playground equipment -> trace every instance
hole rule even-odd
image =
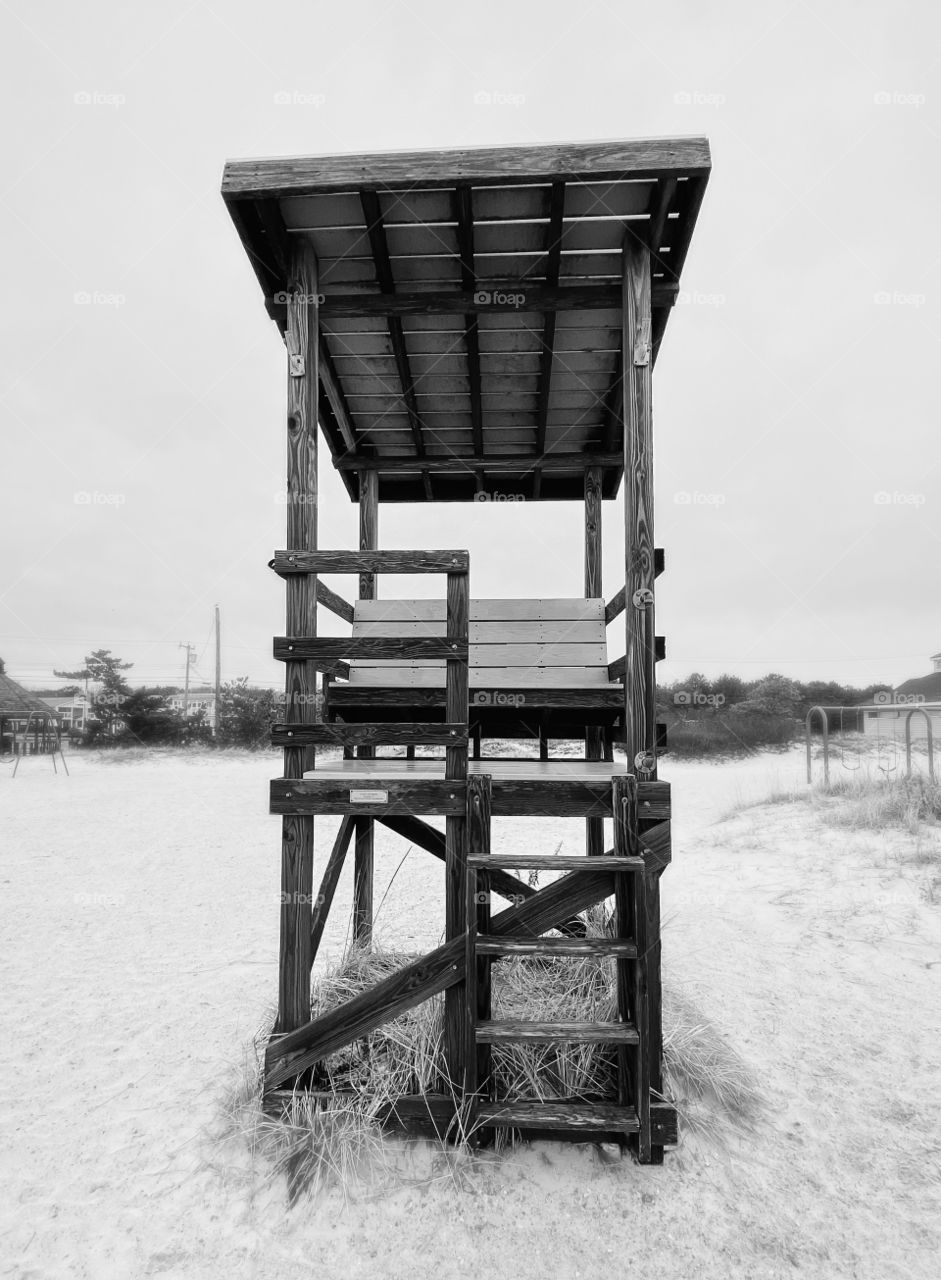
[[[55,713],[37,697],[18,684],[6,672],[4,664],[0,659],[0,763],[13,763],[14,778],[24,755],[51,755],[54,771],[58,773],[56,755],[60,758],[64,771],[68,775],[68,768],[62,751],[60,722]]]
[[[643,1163],[659,1163],[676,1134],[676,1110],[662,1099],[659,877],[670,861],[670,788],[656,777],[655,664],[664,647],[654,631],[654,584],[664,560],[653,544],[651,376],[711,167],[708,143],[695,139],[229,162],[222,193],[285,343],[287,358],[287,545],[269,563],[286,582],[287,624],[273,651],[286,665],[286,719],[272,734],[284,751],[284,776],[271,785],[271,810],[282,817],[282,893],[278,1017],[266,1054],[265,1097],[270,1106],[310,1085],[315,1064],[413,1006],[443,991],[447,1071],[457,1094],[401,1097],[393,1109],[399,1123],[416,1131],[461,1109],[469,1126],[629,1144]],[[467,550],[379,550],[379,503],[473,501],[481,497],[584,502],[584,598],[480,600],[471,593]],[[365,947],[372,937],[374,832],[377,821],[445,862],[445,943],[337,1010],[311,1018],[311,971],[347,852],[354,846],[353,935]],[[519,954],[613,957],[618,969],[616,1021],[609,1022],[512,1022],[491,1017],[491,966]],[[492,1045],[519,1041],[608,1043],[618,1059],[618,1096],[540,1101],[496,1096],[490,1065]],[[359,551],[318,549],[317,508],[318,420],[335,466],[360,516]],[[494,847],[492,821],[508,815],[585,817],[585,854],[559,855],[548,823],[545,852],[509,855]],[[626,539],[624,583],[606,604],[601,579],[602,503],[617,496],[623,478]],[[447,581],[443,600],[379,600],[375,579],[385,574],[438,574]],[[314,896],[314,819],[319,814],[343,819]],[[614,896],[615,937],[586,937],[581,911]],[[485,757],[482,743],[508,737],[538,742],[538,759]],[[317,637],[318,604],[352,625],[347,638]],[[358,577],[358,600],[351,604],[319,580],[326,573]],[[609,661],[605,629],[623,616],[625,653]],[[584,759],[552,759],[552,741],[582,740]],[[542,889],[510,873],[537,869],[564,873]],[[314,720],[317,671],[324,673],[324,719]],[[342,760],[316,759],[315,748],[342,746]],[[604,850],[604,819],[613,819],[613,850]],[[438,758],[415,758],[417,746],[439,747]],[[491,914],[491,892],[514,904]],[[387,746],[405,747],[406,757],[380,758]],[[444,834],[425,820],[443,814]]]
[[[58,754],[67,777],[69,772],[61,744],[61,727],[58,720],[49,713],[30,712],[27,717],[25,726],[20,733],[14,732],[10,741],[14,762],[13,777],[15,777],[22,759],[26,755],[50,755],[55,773],[59,773],[55,758]],[[0,727],[0,738],[4,737]]]
[[[820,717],[824,780],[826,787],[830,782],[830,740],[828,712],[839,712],[840,718],[839,745],[841,766],[851,771],[856,771],[861,763],[847,763],[844,718],[846,712],[859,714],[859,708],[818,705],[810,708],[805,718],[805,734],[807,777],[808,784],[812,782],[812,744],[813,724],[816,717]],[[906,777],[912,778],[912,718],[918,714],[924,715],[926,723],[926,738],[929,778],[935,781],[933,726],[932,716],[926,707],[916,706],[907,712],[904,720]],[[876,767],[887,777],[898,769],[900,757],[896,735],[883,735],[877,728],[875,737]]]
[[[912,756],[911,725],[913,717],[917,714],[923,715],[926,721],[926,737],[929,777],[931,781],[935,781],[935,775],[933,751],[933,724],[931,716],[925,708],[916,706],[907,713],[905,720],[906,777],[911,778],[912,774]]]

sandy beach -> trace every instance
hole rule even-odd
[[[279,823],[267,815],[267,780],[280,771],[277,756],[228,754],[102,756],[72,752],[69,777],[53,774],[48,760],[27,760],[15,780],[0,773],[3,856],[3,1110],[0,1119],[0,1274],[31,1279],[152,1276],[175,1280],[287,1277],[447,1277],[467,1274],[473,1250],[481,1273],[521,1278],[664,1273],[672,1277],[905,1277],[934,1275],[941,1238],[937,1056],[941,1035],[941,910],[919,876],[914,835],[844,830],[824,823],[820,809],[779,795],[802,784],[803,755],[796,750],[732,764],[669,763],[661,775],[675,785],[674,863],[663,880],[664,976],[667,999],[691,1001],[746,1061],[769,1101],[752,1133],[687,1134],[660,1169],[643,1169],[589,1147],[538,1146],[478,1160],[459,1181],[447,1176],[344,1202],[337,1193],[288,1207],[284,1187],[257,1176],[245,1151],[210,1139],[224,1100],[276,988]],[[385,942],[417,951],[439,940],[443,911],[442,866],[379,828],[377,878],[378,932]],[[495,847],[540,837],[538,818],[496,823]],[[339,957],[346,941],[346,912],[334,909],[324,959]],[[582,823],[554,822],[553,841],[579,849]],[[318,874],[338,819],[318,824]],[[336,903],[351,901],[348,870]]]

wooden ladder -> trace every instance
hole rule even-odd
[[[613,778],[614,851],[612,855],[492,854],[490,846],[490,777],[476,774],[468,780],[467,933],[466,938],[467,1001],[473,1050],[469,1056],[465,1090],[470,1101],[468,1127],[480,1137],[498,1128],[572,1136],[616,1138],[634,1149],[640,1164],[652,1161],[646,919],[643,878],[644,864],[638,833],[636,780],[631,774]],[[522,870],[547,869],[590,873],[604,870],[614,873],[616,936],[603,938],[494,935],[490,932],[490,872],[508,869]],[[554,957],[604,956],[613,958],[617,965],[617,1022],[542,1022],[492,1019],[490,968],[495,959],[514,955],[542,955]],[[561,1041],[615,1045],[618,1063],[618,1097],[603,1102],[568,1099],[543,1101],[495,1098],[491,1066],[492,1045],[510,1042],[557,1042]]]

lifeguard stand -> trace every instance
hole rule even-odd
[[[657,1163],[676,1134],[675,1110],[662,1097],[659,878],[670,859],[670,786],[656,777],[655,664],[664,647],[654,631],[654,584],[664,559],[653,543],[651,376],[707,182],[710,160],[706,139],[682,139],[229,162],[222,192],[287,349],[287,539],[270,564],[287,583],[286,635],[275,640],[274,655],[286,663],[287,720],[273,734],[284,750],[284,776],[271,784],[271,811],[282,816],[282,894],[278,1020],[266,1053],[266,1093],[303,1086],[317,1062],[434,994],[445,992],[445,1047],[450,1078],[477,1126],[630,1142],[640,1161]],[[380,551],[377,512],[383,502],[472,502],[479,494],[584,503],[584,598],[479,600],[469,590],[469,554],[461,550]],[[445,944],[337,1010],[311,1020],[311,969],[347,850],[355,846],[354,929],[360,944],[371,938],[374,822],[378,821],[446,862]],[[556,956],[605,955],[617,961],[618,1020],[607,1023],[506,1022],[490,1017],[490,970],[504,956],[535,953]],[[513,1040],[610,1042],[619,1059],[617,1097],[540,1102],[495,1096],[488,1058],[494,1044]],[[585,816],[585,855],[545,852],[509,855],[491,846],[491,816]],[[360,514],[360,550],[319,550],[317,523],[318,420],[332,460]],[[606,604],[601,581],[601,509],[623,483],[626,530],[625,580]],[[376,574],[430,574],[447,578],[439,601],[377,599]],[[316,900],[313,892],[314,816],[343,815]],[[416,1126],[455,1107],[453,1097],[401,1098],[396,1115]],[[482,740],[532,737],[539,758],[498,760],[481,753]],[[587,938],[581,911],[614,896],[616,936]],[[349,638],[317,638],[318,604],[353,625]],[[356,602],[341,599],[316,576],[346,573],[359,579]],[[606,627],[624,616],[625,655],[608,661]],[[552,759],[552,740],[584,740],[584,760]],[[539,890],[510,873],[535,868],[565,873]],[[316,671],[324,673],[324,716],[315,721]],[[316,761],[315,748],[339,744],[344,758]],[[603,819],[614,818],[613,850],[603,849]],[[441,758],[415,758],[415,746],[441,747]],[[385,745],[405,746],[406,757],[378,758]],[[491,913],[491,891],[514,905]],[[444,835],[424,820],[445,815]]]

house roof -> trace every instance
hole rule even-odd
[[[941,701],[941,672],[933,672],[926,676],[911,679],[898,686],[894,691],[896,695],[919,695],[927,701]]]
[[[54,714],[42,700],[29,692],[4,673],[0,673],[0,716],[17,716],[26,717],[31,714],[40,714],[46,718],[54,718]]]
[[[269,313],[285,331],[291,255],[298,241],[306,241],[316,255],[321,428],[351,499],[359,498],[359,470],[376,470],[380,501],[473,500],[479,492],[547,499],[583,498],[585,466],[601,466],[603,496],[614,497],[622,475],[622,288],[624,245],[640,239],[652,250],[652,361],[656,357],[679,283],[710,169],[709,142],[695,138],[229,161],[221,191],[262,288]]]

